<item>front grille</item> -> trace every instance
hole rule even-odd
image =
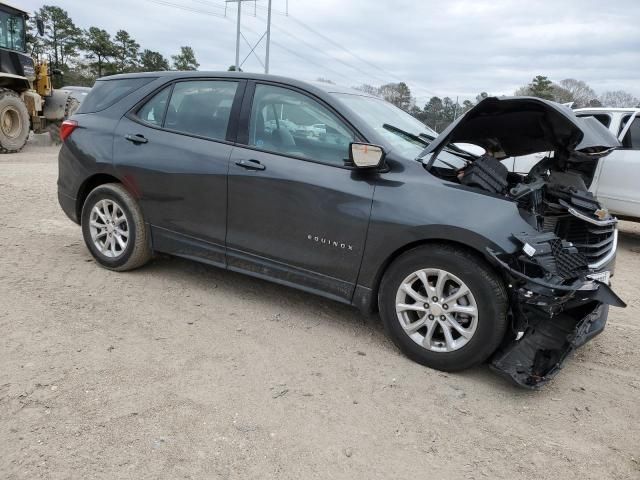
[[[615,232],[616,224],[602,225],[596,225],[574,217],[569,217],[557,223],[555,233],[560,237],[573,244],[587,259],[591,265],[596,264],[607,256],[614,247]]]
[[[575,252],[575,250],[566,247],[560,239],[551,240],[551,250],[555,263],[555,267],[558,274],[563,278],[568,279],[576,277],[577,275],[587,273],[589,261],[581,252]]]

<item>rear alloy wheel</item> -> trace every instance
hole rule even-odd
[[[134,199],[121,184],[115,183],[100,185],[90,192],[83,206],[81,220],[82,230],[85,243],[93,256],[100,265],[111,270],[122,271],[135,269],[145,264],[152,257],[145,225],[140,208]]]
[[[13,153],[19,151],[25,144],[28,138],[30,127],[30,120],[28,111],[23,101],[15,92],[5,89],[0,89],[0,153]]]
[[[90,212],[89,223],[90,234],[94,245],[100,253],[107,257],[116,259],[125,253],[131,234],[127,218],[121,206],[117,203],[109,199],[104,199],[94,205]]]
[[[397,346],[410,358],[419,363],[438,370],[453,371],[465,369],[485,361],[498,347],[506,331],[507,295],[502,281],[483,260],[467,250],[445,244],[433,244],[415,248],[404,253],[389,266],[382,280],[379,296],[380,313],[388,334]]]

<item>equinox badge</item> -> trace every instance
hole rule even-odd
[[[310,234],[308,234],[306,239],[316,242],[316,243],[336,248],[339,248],[344,250],[353,251],[353,245],[339,241],[328,239],[328,238]]]

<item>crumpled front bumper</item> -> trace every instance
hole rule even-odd
[[[529,278],[511,268],[496,255],[490,252],[497,265],[503,268],[510,281],[510,312],[512,320],[512,330],[491,360],[491,368],[521,387],[532,389],[539,388],[551,380],[561,369],[565,360],[578,348],[599,334],[605,327],[610,306],[625,307],[626,305],[613,291],[609,285],[596,280],[587,279],[572,286],[550,284],[535,278]]]
[[[564,312],[551,317],[540,311],[536,314],[532,312],[529,316],[531,323],[528,329],[520,339],[502,347],[493,357],[491,361],[492,369],[522,387],[533,389],[541,387],[553,378],[561,369],[565,360],[578,348],[602,332],[607,322],[609,306],[598,302],[591,302],[590,304],[575,311]]]

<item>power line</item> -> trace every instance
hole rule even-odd
[[[189,7],[179,4],[177,4],[163,0],[146,0],[149,2],[154,3],[160,5],[172,7],[177,9],[194,13],[198,13],[207,15],[223,19],[227,18],[223,15],[217,13]]]
[[[224,7],[220,6],[220,4],[210,0],[192,0],[192,1],[206,5],[214,6],[216,8],[220,8],[224,9]],[[283,11],[272,8],[272,13],[275,13],[279,15],[286,16],[287,16],[287,13]],[[255,2],[254,6],[256,9],[260,9],[266,12],[268,8],[261,5],[257,5]],[[220,0],[225,3],[226,3],[226,0]]]
[[[212,12],[188,7],[163,0],[147,0],[149,2],[171,7],[176,8],[180,10],[203,14],[223,19],[228,21],[232,21],[231,18]],[[308,63],[314,64],[322,69],[333,73],[348,80],[350,78],[326,66],[316,62],[288,48],[278,42],[271,40],[271,43],[277,46],[288,53],[301,59]],[[255,30],[245,26],[244,29],[254,34],[259,35]]]
[[[200,4],[205,5],[211,8],[216,8],[225,12],[226,12],[226,8],[209,1],[203,0],[190,0],[193,2]]]
[[[394,79],[399,82],[404,81],[400,77],[393,73],[365,59],[334,40],[318,31],[301,20],[300,20],[292,15],[274,9],[273,12],[290,19],[308,31],[317,36],[356,59],[370,67],[375,69]],[[437,95],[436,93],[426,88],[414,83],[414,90],[421,90],[430,95]],[[258,5],[257,9],[263,9],[264,7]],[[338,60],[335,56],[334,59]],[[379,79],[381,77],[375,77]]]
[[[398,81],[403,81],[400,77],[365,59],[308,25],[304,22],[280,10],[272,9],[272,12],[292,20],[303,28],[351,56],[371,68],[373,68]],[[302,54],[289,48],[278,42],[272,40],[272,43],[290,54],[319,67],[353,83],[353,78],[347,76],[323,64],[321,64]],[[217,13],[170,2],[165,0],[147,0],[147,1],[161,5],[167,6],[190,12],[199,13],[232,21],[229,16]],[[363,70],[355,65],[346,62],[324,51],[319,51],[324,55],[333,60],[357,71],[363,75],[375,78],[385,84],[386,80],[369,72]],[[319,50],[299,37],[274,24],[274,27],[299,42],[305,45],[315,52]],[[203,0],[191,0],[197,3],[210,7],[224,10],[224,7],[211,1]],[[434,92],[419,85],[414,84],[413,90],[426,92],[429,95],[436,95]],[[255,31],[245,26],[243,28],[257,35],[260,35]],[[266,7],[260,6],[255,6],[261,10],[266,10]],[[265,19],[256,15],[256,18]]]
[[[393,78],[397,81],[403,81],[400,77],[373,63],[363,58],[332,39],[317,31],[300,20],[290,15],[287,17],[289,18],[310,32],[318,36],[336,47],[367,65],[378,70],[383,73]],[[435,95],[435,93],[423,87],[417,87],[431,95]]]
[[[370,67],[378,70],[389,76],[394,76],[394,75],[378,66],[364,59],[348,49],[319,32],[300,20],[282,11],[272,8],[272,12],[292,20],[307,30],[345,52]],[[387,80],[370,73],[365,72],[357,67],[323,51],[321,53],[342,64],[358,71],[364,75],[376,78],[386,84]],[[299,37],[274,24],[273,26],[285,34],[306,45],[315,51],[318,50],[313,46]],[[217,8],[222,8],[215,3],[209,0],[191,0],[203,4],[213,6]],[[260,5],[255,7],[266,12],[267,8]],[[255,17],[265,20],[258,16]]]
[[[308,47],[314,52],[318,52],[335,61],[358,72],[367,77],[373,77],[370,73],[366,72],[354,65],[344,61],[330,54],[323,50],[319,50],[314,46],[305,40],[299,37],[279,26],[274,24],[273,26],[281,32],[288,36],[292,38],[296,41]],[[374,77],[385,83],[386,81],[380,77]],[[259,15],[257,18],[262,19]]]
[[[364,64],[384,74],[387,79],[365,72],[359,68],[323,51],[322,53],[336,61],[353,69],[369,77],[375,78],[383,83],[387,83],[389,77],[399,82],[405,81],[397,75],[377,65],[357,54],[338,42],[318,31],[306,23],[291,15],[286,12],[272,8],[272,12],[286,18],[290,19],[304,29],[320,38]],[[316,51],[314,47],[297,36],[274,24],[274,27]],[[413,83],[413,91],[421,91],[431,96],[437,95],[436,93],[417,83]],[[212,0],[191,0],[203,4],[219,7]],[[255,5],[255,8],[264,11],[268,9],[260,5]]]
[[[348,80],[351,80],[351,78],[333,69],[315,61],[308,57],[306,57],[298,52],[295,51],[272,39],[271,42],[274,45],[294,56],[298,57],[308,63],[311,63],[322,69],[333,73],[336,75]],[[250,28],[245,26],[244,29],[254,34],[259,35],[259,33],[254,30]]]

